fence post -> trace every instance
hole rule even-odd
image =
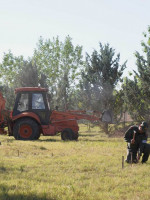
[[[124,156],[122,156],[122,170],[124,167]]]

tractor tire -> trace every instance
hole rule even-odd
[[[76,133],[74,133],[73,140],[76,140],[77,141],[79,136],[78,132]]]
[[[39,127],[37,123],[33,120],[28,118],[24,118],[19,120],[15,123],[13,130],[13,134],[16,140],[34,140],[39,138]]]
[[[38,135],[37,133],[34,139],[37,140],[40,138],[40,132]]]
[[[74,132],[71,130],[73,129],[68,128],[64,129],[61,133],[61,139],[65,141],[68,140],[73,140],[74,136]]]

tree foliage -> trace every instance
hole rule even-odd
[[[132,118],[133,119],[136,121],[143,121],[144,119],[144,115],[146,114],[145,110],[146,106],[143,100],[141,99],[143,92],[139,84],[137,77],[135,76],[133,80],[126,78],[122,87],[123,88],[124,96],[124,103],[126,106],[126,111],[128,111]]]
[[[115,58],[115,50],[108,44],[102,45],[100,42],[99,46],[100,48],[98,53],[95,49],[91,56],[90,57],[87,53],[86,60],[85,69],[83,73],[82,74],[83,79],[82,83],[81,88],[85,96],[85,102],[87,99],[87,106],[89,101],[90,102],[90,108],[93,109],[99,110],[112,109],[113,101],[113,93],[116,86],[121,77],[126,66],[126,62],[122,65],[120,65],[120,54],[118,54]]]
[[[72,40],[68,35],[63,43],[59,39],[59,37],[55,38],[53,38],[52,42],[50,39],[43,41],[45,40],[41,37],[37,45],[37,49],[35,49],[34,55],[33,59],[37,66],[39,71],[45,75],[47,76],[47,83],[49,87],[50,93],[52,94],[53,98],[53,102],[54,106],[55,106],[59,105],[61,109],[67,108],[71,108],[71,97],[73,94],[80,75],[80,71],[82,67],[83,63],[82,58],[82,47],[78,45],[74,46],[72,43]]]
[[[24,61],[23,56],[18,56],[18,57],[13,55],[13,54],[10,50],[8,53],[4,53],[4,55],[2,59],[2,63],[0,65],[0,78],[4,79],[3,80],[3,83],[8,85],[9,86],[13,87],[13,86],[16,82],[17,81],[16,77],[20,72],[21,71],[24,64]]]
[[[143,49],[143,55],[142,55],[138,52],[135,53],[136,59],[137,71],[134,71],[134,80],[132,80],[126,79],[126,81],[123,86],[125,97],[125,101],[127,105],[127,108],[132,117],[135,121],[141,121],[143,120],[150,121],[150,86],[149,88],[150,80],[150,27],[148,27],[148,32],[144,34],[144,39],[141,43],[141,45]]]
[[[1,64],[0,65],[1,77],[3,84],[3,93],[6,99],[7,99],[7,103],[6,106],[12,108],[15,97],[14,93],[14,89],[20,87],[36,87],[40,86],[43,87],[47,87],[46,82],[46,78],[42,73],[40,74],[37,69],[36,65],[34,65],[30,59],[28,60],[24,60],[22,55],[17,57],[15,56],[10,52],[9,53],[5,53]]]

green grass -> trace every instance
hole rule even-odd
[[[80,136],[78,141],[73,141],[67,142],[61,141],[60,136],[46,137],[42,137],[37,141],[16,141],[13,137],[5,136],[0,136],[1,145],[0,146],[0,200],[33,200],[97,200],[150,200],[150,180],[149,176],[150,172],[150,161],[143,165],[140,163],[132,166],[129,164],[125,164],[124,169],[122,169],[122,156],[126,156],[126,144],[122,138],[108,138],[102,133],[100,133],[98,128],[92,128],[91,132],[87,132],[87,128],[81,124],[80,131]]]

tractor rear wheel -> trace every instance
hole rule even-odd
[[[33,140],[38,139],[39,133],[39,127],[37,123],[33,120],[28,118],[24,118],[19,120],[15,123],[13,130],[13,134],[15,138],[15,139],[20,140]]]
[[[36,134],[36,135],[34,139],[37,140],[40,138],[40,133]]]

